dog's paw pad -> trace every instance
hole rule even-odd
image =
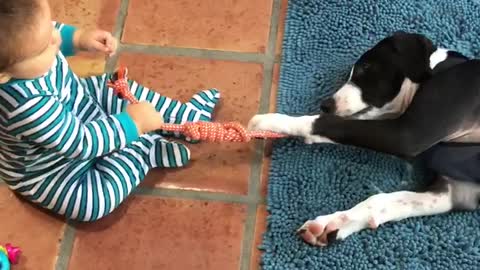
[[[325,246],[339,240],[343,240],[350,235],[368,226],[364,222],[350,218],[346,213],[337,212],[333,214],[318,217],[314,220],[307,221],[297,232],[304,241],[312,245],[321,246]],[[368,224],[371,226],[374,224]]]

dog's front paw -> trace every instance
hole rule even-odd
[[[260,114],[253,117],[250,121],[248,125],[248,129],[252,131],[269,131],[281,133],[292,136],[297,136],[304,137],[307,143],[315,143],[332,142],[326,138],[312,134],[312,130],[313,124],[318,117],[318,115],[308,116],[302,116],[296,117],[283,114],[273,113],[269,114]]]
[[[288,131],[285,127],[285,121],[289,119],[290,116],[279,114],[273,113],[268,114],[260,114],[256,115],[249,121],[248,126],[248,130],[255,131],[268,131],[286,133],[284,132]]]

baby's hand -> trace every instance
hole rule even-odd
[[[115,54],[117,47],[117,40],[113,37],[111,33],[101,30],[80,30],[80,29],[75,32],[74,39],[74,44],[77,49],[95,52],[101,52],[106,54],[110,57]]]
[[[153,131],[160,129],[163,123],[163,118],[162,114],[156,111],[155,107],[151,104],[147,102],[141,102],[137,104],[130,104],[126,106],[126,111],[130,116],[135,123],[139,134],[141,134]]]

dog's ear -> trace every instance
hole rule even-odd
[[[409,33],[402,31],[400,31],[393,34],[390,39],[390,43],[393,49],[394,56],[392,60],[396,66],[400,68],[405,75],[407,77],[414,82],[419,82],[423,81],[431,76],[430,60],[430,56],[436,48],[430,40],[422,35]]]

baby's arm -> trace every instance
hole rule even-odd
[[[66,56],[71,56],[75,55],[75,48],[73,38],[74,40],[74,35],[77,30],[77,28],[73,26],[56,22],[52,22],[54,26],[60,33],[62,39],[62,43],[60,49],[63,55]]]
[[[36,96],[17,104],[8,114],[8,124],[9,132],[22,140],[38,144],[45,148],[50,149],[67,158],[86,160],[101,156],[124,147],[137,138],[141,134],[161,126],[161,122],[154,119],[161,119],[154,108],[148,110],[145,105],[138,104],[134,107],[127,108],[127,112],[111,115],[105,118],[90,122],[85,124],[53,97],[49,96]],[[150,120],[146,122],[138,118]]]
[[[62,40],[62,44],[60,48],[63,55],[67,56],[71,56],[75,55],[75,52],[80,50],[84,51],[97,52],[104,53],[111,56],[116,52],[117,46],[117,41],[112,35],[112,34],[106,31],[96,29],[92,30],[77,29],[76,27],[70,25],[54,22],[53,23],[56,29],[59,30]]]

